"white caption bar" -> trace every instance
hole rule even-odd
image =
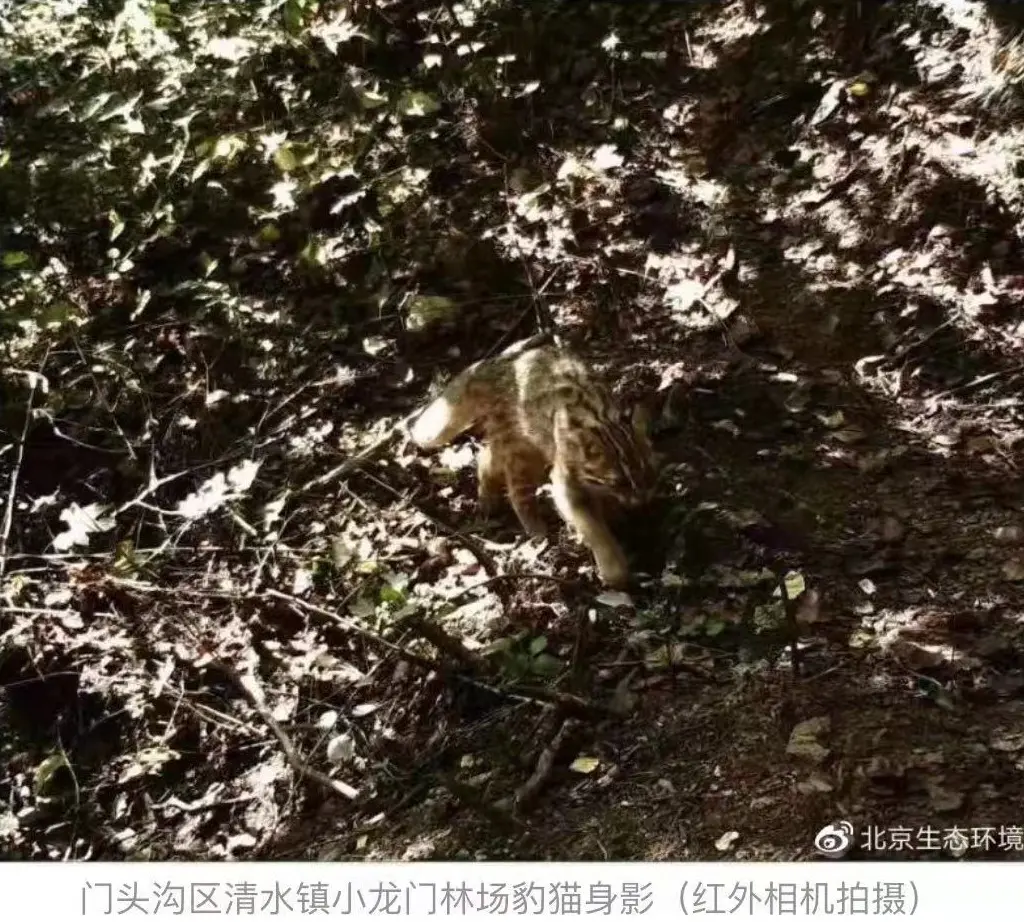
[[[1024,878],[1016,862],[836,862],[808,863],[634,863],[452,863],[388,864],[166,863],[0,864],[3,918],[17,921],[38,918],[98,920],[337,919],[483,919],[487,918],[578,919],[790,918],[911,918],[933,922],[962,922],[966,918],[1009,918],[1024,902]]]

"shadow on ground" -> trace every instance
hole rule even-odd
[[[828,3],[736,5],[507,5],[461,29],[429,77],[445,104],[436,131],[422,138],[433,208],[384,214],[371,191],[329,181],[304,202],[270,258],[250,259],[232,291],[258,305],[246,342],[221,343],[227,319],[170,289],[193,280],[199,251],[238,260],[244,237],[217,202],[195,203],[206,236],[179,239],[139,267],[140,278],[163,280],[164,339],[148,389],[170,395],[202,365],[211,388],[246,389],[252,398],[222,431],[175,431],[170,412],[157,414],[169,455],[196,470],[159,494],[170,505],[197,489],[206,463],[267,454],[266,490],[303,487],[331,463],[330,446],[417,406],[438,373],[457,369],[548,318],[611,371],[624,391],[661,394],[659,447],[670,461],[656,539],[636,552],[648,571],[629,608],[604,606],[577,576],[585,558],[570,541],[546,550],[502,598],[481,601],[502,616],[475,637],[540,636],[568,670],[557,686],[591,702],[627,704],[619,719],[579,720],[572,754],[592,757],[585,772],[556,759],[539,804],[521,826],[489,809],[528,779],[560,728],[561,710],[498,689],[468,692],[449,668],[428,672],[390,654],[373,659],[373,643],[323,615],[261,595],[221,595],[189,586],[195,563],[166,565],[159,597],[252,634],[275,651],[322,615],[322,641],[363,676],[345,687],[304,676],[294,723],[363,705],[377,723],[357,726],[369,803],[355,815],[315,787],[261,856],[616,859],[807,858],[825,822],[940,829],[1012,826],[1021,797],[1022,601],[1020,434],[1022,299],[1017,134],[992,130],[987,109],[963,99],[967,71],[942,71],[936,58],[984,58],[980,36],[933,5]],[[472,478],[436,485],[429,460],[401,451],[311,494],[280,529],[298,553],[323,556],[336,533],[429,591],[442,582],[431,542],[472,522]],[[358,234],[369,223],[387,226],[390,249],[352,248],[325,279],[281,268],[309,230]],[[257,772],[259,751],[225,746],[207,766],[193,722],[177,742],[189,755],[160,781],[167,794],[194,768],[220,777]],[[36,496],[68,479],[57,443],[39,437],[28,446],[25,488]],[[74,478],[81,503],[95,493],[124,502],[141,482],[112,483],[100,446]],[[403,311],[412,292],[457,300],[460,322],[414,331]],[[375,23],[393,49],[412,49],[449,23],[406,14]],[[202,707],[237,706],[243,697],[226,676],[207,666],[188,691]],[[91,714],[62,738],[90,773],[112,754],[95,740]],[[89,586],[93,606],[122,605],[137,644],[146,636],[151,597],[107,596]],[[300,464],[276,451],[298,421],[327,433]],[[501,84],[468,81],[457,48],[480,42]],[[269,343],[282,355],[272,374],[253,376],[244,355]],[[787,574],[799,574],[804,589],[787,617],[775,594]],[[285,563],[247,547],[234,558],[262,576]],[[58,724],[78,693],[72,682],[39,712]],[[324,578],[334,597],[348,603],[362,583]],[[977,847],[971,857],[1016,857],[1013,848]],[[247,118],[267,117],[262,96],[242,106]],[[231,544],[228,524],[203,536],[217,546]],[[412,642],[401,623],[389,626],[389,643]],[[241,200],[251,175],[224,180]],[[311,68],[298,78],[320,86],[325,76]],[[30,667],[7,663],[12,684]]]

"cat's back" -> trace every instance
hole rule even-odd
[[[422,447],[439,447],[467,430],[482,430],[484,434],[493,434],[496,430],[506,431],[516,427],[521,399],[520,384],[523,369],[532,367],[533,363],[520,364],[529,353],[516,351],[479,360],[456,375],[420,415],[410,430],[413,441]]]
[[[421,417],[413,429],[414,440],[421,445],[439,444],[470,428],[482,430],[484,435],[505,441],[525,438],[549,456],[553,448],[552,426],[555,413],[564,408],[572,418],[583,421],[598,418],[610,400],[603,382],[579,355],[563,346],[546,344],[523,349],[514,346],[502,354],[477,361],[455,377]]]
[[[479,361],[459,375],[452,384],[451,391],[459,399],[477,404],[481,412],[525,412],[529,414],[552,414],[556,407],[583,399],[588,392],[604,391],[603,384],[578,355],[564,347],[553,345],[544,345],[516,353],[499,355]]]
[[[600,385],[600,381],[587,364],[577,353],[563,346],[553,345],[543,345],[509,358],[514,367],[521,400],[537,400],[555,393],[567,396],[572,392]]]
[[[545,443],[550,441],[554,415],[561,410],[571,419],[581,424],[590,424],[602,418],[613,401],[604,379],[578,354],[563,347],[545,346],[519,356],[516,379],[521,423],[531,436]]]

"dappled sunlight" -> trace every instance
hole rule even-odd
[[[1019,699],[1024,686],[1024,486],[1024,167],[1024,43],[1006,9],[986,3],[853,4],[835,0],[665,4],[311,2],[28,3],[0,14],[0,264],[4,506],[0,518],[0,841],[23,857],[670,860],[813,858],[813,835],[838,812],[859,823],[1001,825],[1024,797]],[[512,515],[485,515],[478,502],[479,419],[454,395],[421,412],[463,368],[537,332],[552,336],[608,383],[607,406],[574,462],[584,472],[631,456],[625,422],[643,419],[660,467],[654,500],[604,533],[599,505],[560,460],[558,499],[591,534],[612,577],[630,576],[601,585],[596,559],[567,526],[530,535]],[[526,412],[522,379],[488,411],[513,433]],[[535,392],[587,402],[597,391],[554,377]],[[539,489],[540,509],[553,513],[549,483]]]

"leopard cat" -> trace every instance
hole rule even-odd
[[[476,430],[483,441],[478,457],[478,498],[481,514],[492,515],[505,493],[518,519],[528,534],[540,537],[548,532],[536,492],[549,479],[555,508],[593,554],[599,579],[610,588],[625,588],[629,577],[628,561],[608,522],[651,501],[658,470],[647,432],[647,412],[639,405],[627,411],[580,357],[558,344],[535,347],[512,346],[502,354],[476,362],[453,379],[440,396],[425,408],[408,430],[413,443],[423,449],[438,449],[469,430]]]

